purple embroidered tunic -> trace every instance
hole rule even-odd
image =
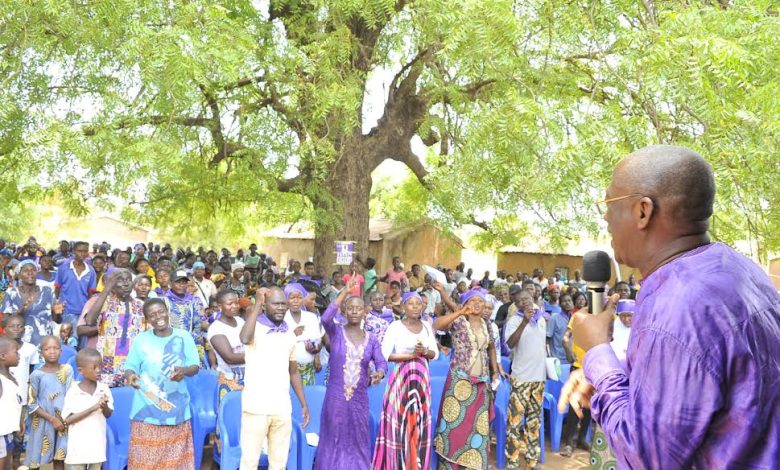
[[[594,418],[602,428],[620,468],[673,470],[678,468],[717,469],[771,469],[780,466],[780,296],[758,265],[723,244],[713,243],[693,250],[663,266],[643,280],[638,296],[628,347],[626,367],[622,367],[609,344],[602,344],[590,350],[583,361],[586,377],[598,390],[591,403]]]

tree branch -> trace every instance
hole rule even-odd
[[[210,128],[212,124],[211,119],[204,117],[170,116],[155,115],[136,118],[126,118],[113,125],[107,126],[114,130],[119,130],[132,128],[145,125],[153,125],[174,124],[189,127],[199,127]],[[88,136],[94,136],[98,132],[98,128],[91,126],[82,128],[83,135]]]
[[[265,76],[257,76],[255,77],[251,77],[243,78],[233,83],[227,84],[222,86],[222,91],[228,92],[244,87],[254,84],[262,82]]]

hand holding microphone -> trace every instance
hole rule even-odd
[[[612,337],[612,330],[616,306],[619,296],[614,294],[604,306],[604,295],[607,283],[611,277],[611,260],[607,253],[600,251],[593,251],[585,254],[583,261],[583,278],[587,282],[589,297],[589,302],[593,315],[581,310],[576,313],[572,322],[573,344],[582,351],[577,351],[578,359],[582,364],[586,352],[597,345],[610,342]],[[578,369],[571,373],[561,392],[558,407],[561,412],[565,411],[567,405],[570,405],[577,415],[582,418],[582,407],[590,407],[590,400],[596,389],[586,380],[583,369]]]

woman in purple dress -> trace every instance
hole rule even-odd
[[[321,322],[330,339],[330,372],[320,426],[320,437],[314,469],[364,470],[370,468],[372,444],[370,440],[368,386],[381,382],[388,368],[379,342],[374,335],[364,331],[362,326],[365,318],[364,302],[360,297],[348,296],[357,283],[351,279],[348,284],[328,307],[321,318]],[[346,324],[335,322],[340,305]],[[373,361],[377,371],[372,374],[369,365]]]

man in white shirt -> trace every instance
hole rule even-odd
[[[287,310],[287,301],[283,291],[277,287],[257,291],[257,302],[248,313],[240,334],[240,340],[245,346],[245,375],[242,396],[242,410],[240,444],[242,451],[240,470],[256,470],[263,447],[267,447],[269,470],[281,470],[286,468],[292,428],[292,405],[288,388],[292,386],[301,404],[304,428],[309,423],[309,414],[295,356],[295,336],[283,319]],[[264,305],[265,313],[261,313]]]
[[[508,424],[506,446],[506,458],[509,467],[519,467],[521,458],[524,458],[528,468],[541,468],[539,461],[541,449],[539,443],[539,429],[541,424],[543,397],[546,375],[546,322],[541,309],[535,308],[533,300],[526,290],[519,292],[519,304],[518,314],[511,317],[507,322],[505,328],[505,336],[507,344],[512,351],[511,390],[508,411]],[[525,426],[521,425],[525,416]]]

